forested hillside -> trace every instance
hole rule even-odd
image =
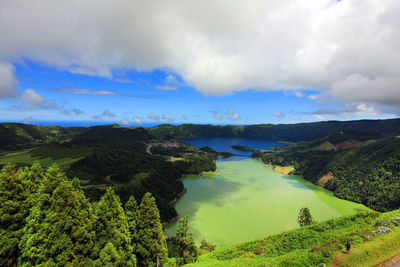
[[[389,119],[387,120],[370,120],[348,121],[332,121],[308,123],[288,124],[269,124],[247,125],[230,125],[222,126],[206,125],[184,124],[176,126],[174,125],[160,125],[149,129],[150,132],[159,139],[166,139],[175,138],[186,139],[198,137],[233,137],[256,138],[271,140],[300,141],[309,141],[326,136],[335,132],[343,130],[366,131],[373,131],[385,135],[400,134],[400,119]]]
[[[315,141],[279,148],[270,152],[257,152],[252,156],[259,157],[266,163],[287,166],[294,166],[294,174],[302,175],[307,180],[333,191],[336,196],[366,205],[374,210],[385,211],[396,209],[400,207],[400,157],[400,138],[396,137],[378,139],[380,134],[373,132],[365,132],[341,131]]]
[[[84,128],[69,128],[37,126],[18,124],[6,124],[4,134],[14,133],[13,137],[18,136],[12,146],[5,146],[6,150],[25,148],[29,149],[13,151],[3,151],[0,157],[0,165],[5,165],[10,162],[20,166],[30,166],[35,162],[39,162],[43,167],[48,167],[55,163],[64,169],[68,176],[79,178],[84,190],[89,198],[94,201],[98,201],[108,187],[113,187],[124,204],[132,195],[140,200],[146,192],[151,192],[156,199],[163,223],[176,218],[177,214],[173,206],[175,200],[185,191],[180,178],[186,174],[198,174],[204,171],[216,171],[215,159],[220,155],[214,151],[205,151],[179,143],[177,147],[164,148],[163,145],[168,146],[169,142],[151,143],[155,138],[147,129],[139,127],[121,127],[117,125],[109,125]],[[152,148],[148,151],[148,146]]]

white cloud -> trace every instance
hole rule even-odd
[[[323,108],[316,110],[310,113],[314,115],[315,116],[324,116],[325,120],[327,115],[331,118],[335,118],[337,116],[342,116],[340,115],[349,116],[365,116],[363,115],[374,116],[379,115],[383,110],[381,109],[382,107],[364,103],[352,102],[354,103],[347,103],[340,106],[339,107]],[[400,110],[395,111],[395,110],[390,111],[393,113],[400,112]]]
[[[314,114],[314,117],[319,120],[322,121],[327,119],[323,116],[318,114]]]
[[[154,121],[158,122],[160,119],[159,115],[158,115],[153,112],[149,114],[148,117],[150,119]]]
[[[170,114],[164,114],[162,117],[162,119],[169,121],[173,121],[174,119],[172,115]]]
[[[129,125],[129,122],[127,120],[123,119],[123,121],[122,119],[120,123],[123,125]]]
[[[138,125],[142,124],[142,119],[139,117],[135,117],[131,119],[133,120],[135,124],[140,124]]]
[[[118,95],[118,93],[112,91],[104,90],[98,90],[84,89],[78,88],[72,87],[74,88],[66,88],[58,89],[57,91],[59,92],[75,94],[79,94],[94,95]]]
[[[278,118],[282,118],[286,115],[284,113],[277,111],[273,112],[272,111],[272,115]]]
[[[58,109],[59,107],[54,99],[51,99],[47,100],[33,89],[28,88],[20,95],[20,99],[22,102],[21,104],[15,105],[10,106],[11,109],[25,110],[36,109]],[[65,116],[65,111],[64,114]]]
[[[217,119],[218,120],[222,120],[223,118],[223,116],[217,111],[214,110],[210,112],[213,114],[213,118]]]
[[[27,59],[73,72],[110,77],[113,69],[135,69],[141,71],[163,69],[176,74],[187,84],[208,95],[222,95],[251,88],[259,91],[305,89],[322,90],[339,101],[366,102],[392,106],[399,105],[400,49],[400,2],[395,0],[289,0],[285,1],[271,0],[255,0],[250,2],[242,0],[199,1],[189,0],[153,1],[109,0],[65,1],[55,4],[50,0],[27,1],[23,0],[3,0],[0,12],[0,60],[6,62]],[[16,79],[8,78],[10,86],[0,87],[2,95],[13,93]],[[9,78],[10,69],[9,65],[5,70]]]
[[[45,101],[43,97],[32,89],[26,89],[24,93],[23,93],[21,97],[23,101],[31,105],[39,105],[44,103]]]
[[[232,114],[230,117],[229,115],[229,119],[233,121],[234,120],[241,120],[241,116],[240,115],[235,113],[236,114]]]
[[[0,98],[7,96],[11,96],[15,95],[16,85],[17,87],[17,81],[14,75],[15,70],[14,66],[8,63],[2,62],[0,62]]]
[[[189,118],[187,115],[183,115],[182,118],[184,120],[188,120]]]

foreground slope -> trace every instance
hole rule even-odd
[[[233,246],[220,248],[213,252],[202,255],[194,266],[322,266],[326,263],[326,266],[373,266],[393,257],[400,253],[400,210],[386,213],[361,213],[356,215],[338,218],[313,225],[296,229],[276,235],[270,236],[264,239],[241,243]],[[349,240],[351,246],[350,253],[346,255],[346,244]]]

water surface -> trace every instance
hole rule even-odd
[[[285,144],[274,141],[268,141],[260,139],[235,138],[224,138],[218,137],[210,138],[198,138],[187,140],[185,141],[196,147],[201,147],[208,146],[218,152],[229,152],[233,154],[240,155],[251,155],[252,153],[231,148],[232,145],[238,145],[245,146],[258,149],[269,150],[271,147],[285,145]]]
[[[265,166],[257,160],[246,157],[232,157],[230,158],[217,160],[218,173],[200,176],[196,175],[187,176],[183,182],[187,191],[175,205],[180,216],[189,215],[190,228],[197,242],[204,238],[220,247],[250,240],[263,238],[268,235],[275,234],[298,227],[296,220],[299,210],[303,207],[308,207],[316,220],[322,221],[343,215],[350,215],[361,211],[368,210],[365,206],[334,197],[332,193],[309,182],[297,176],[285,175],[274,172],[271,166]],[[165,232],[170,235],[174,235],[177,227],[177,222],[166,227]],[[216,147],[208,144],[212,149]]]

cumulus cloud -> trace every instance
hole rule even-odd
[[[160,116],[156,114],[153,112],[151,112],[148,116],[148,118],[152,120],[157,122],[160,121]]]
[[[242,119],[240,115],[236,113],[235,112],[233,109],[228,109],[226,112],[226,114],[230,115],[228,116],[229,120],[233,121],[237,120],[241,120]]]
[[[162,117],[162,119],[169,121],[173,121],[174,119],[172,115],[170,114],[164,114]]]
[[[189,118],[187,115],[183,115],[182,118],[184,120],[188,120]]]
[[[129,125],[129,122],[126,120],[121,120],[120,124],[121,123],[123,125]]]
[[[218,120],[222,120],[223,118],[223,117],[218,111],[212,110],[214,111],[211,111],[213,118],[214,118]]]
[[[133,120],[135,124],[140,124],[138,125],[142,124],[142,119],[139,117],[135,117],[131,119]]]
[[[285,117],[285,114],[279,111],[274,111],[276,112],[272,112],[272,115],[278,118],[282,118]]]
[[[15,70],[14,66],[8,63],[2,62],[0,62],[0,98],[8,96],[12,96],[15,95],[16,85],[17,87],[17,81],[14,75]]]
[[[250,88],[257,90],[291,90],[300,88],[325,91],[339,101],[366,102],[392,106],[400,104],[399,94],[400,60],[400,2],[395,0],[297,0],[277,1],[255,0],[250,2],[242,0],[198,1],[193,0],[181,1],[141,1],[119,0],[117,4],[109,0],[65,1],[54,5],[51,0],[26,1],[22,0],[4,0],[0,12],[0,31],[2,35],[0,46],[0,61],[10,61],[24,58],[73,72],[112,78],[114,69],[131,69],[146,71],[162,68],[177,75],[187,84],[207,95],[224,95]]]
[[[105,109],[103,112],[98,115],[93,116],[93,119],[101,120],[109,118],[114,118],[116,115],[108,110],[109,109]]]
[[[58,109],[59,107],[54,99],[50,99],[46,100],[43,96],[36,92],[35,90],[28,88],[21,94],[20,99],[22,103],[18,105],[13,105],[9,108],[14,109],[21,110],[40,109]]]
[[[229,119],[233,121],[236,120],[241,120],[241,116],[238,114],[235,113],[231,115],[230,114]]]

